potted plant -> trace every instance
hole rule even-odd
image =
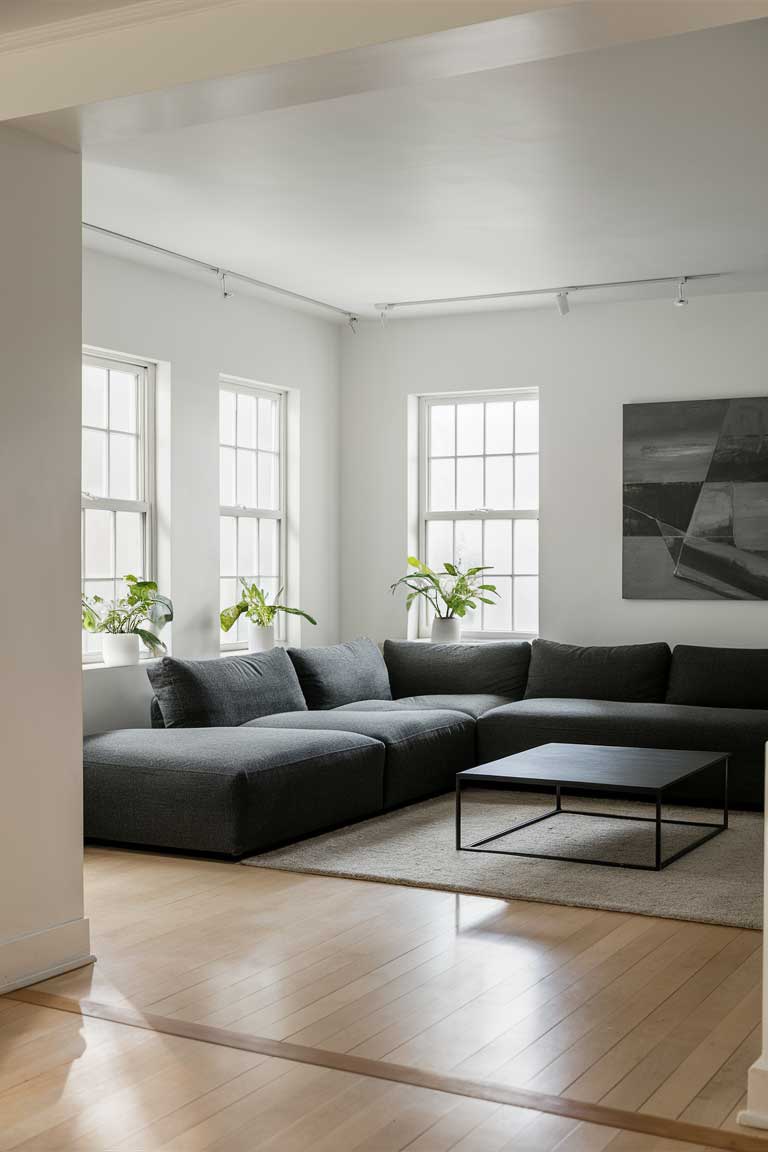
[[[315,619],[302,610],[278,603],[284,589],[279,589],[274,602],[270,603],[265,592],[255,584],[251,584],[241,577],[242,593],[240,600],[234,605],[221,611],[220,615],[221,629],[227,633],[244,613],[248,618],[248,647],[251,652],[265,651],[274,647],[274,621],[279,612],[302,617],[313,625],[317,623]]]
[[[99,595],[82,597],[82,626],[86,631],[103,634],[102,655],[105,664],[111,666],[138,664],[142,640],[154,657],[162,654],[167,650],[157,634],[174,617],[171,599],[160,594],[154,581],[139,580],[134,574],[122,577],[128,590],[125,596],[113,601],[106,601]]]
[[[401,584],[409,589],[405,605],[409,609],[418,598],[425,599],[434,612],[431,630],[431,642],[451,643],[460,641],[461,622],[467,611],[476,609],[478,603],[493,604],[491,597],[499,595],[494,585],[483,582],[482,572],[490,570],[489,566],[478,566],[469,568],[464,572],[456,565],[445,561],[441,572],[435,572],[415,557],[408,557],[408,564],[414,571],[408,573],[390,586],[393,594]]]

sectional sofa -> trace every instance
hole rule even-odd
[[[150,728],[115,731],[85,739],[85,836],[96,840],[240,857],[453,789],[457,771],[551,741],[730,751],[732,805],[762,807],[765,742],[768,738],[768,651],[646,644],[614,647],[578,647],[545,641],[439,645],[386,640],[382,652],[368,639],[323,648],[289,649],[204,661],[161,660],[147,670],[154,689]],[[705,780],[678,798],[691,803],[719,803],[718,782]]]

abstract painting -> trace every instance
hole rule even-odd
[[[624,405],[623,476],[623,596],[627,599],[768,600],[768,397]]]

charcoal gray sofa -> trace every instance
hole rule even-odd
[[[456,772],[550,741],[700,749],[731,752],[731,798],[734,806],[762,807],[765,742],[768,737],[768,652],[654,644],[580,648],[546,641],[439,645],[386,640],[382,653],[369,639],[324,648],[283,650],[205,661],[162,660],[148,669],[154,692],[151,728],[111,732],[85,740],[85,836],[97,840],[240,857],[453,789]],[[703,804],[719,802],[718,782],[703,779],[679,799]]]

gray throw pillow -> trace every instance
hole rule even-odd
[[[768,649],[740,649],[679,645],[673,651],[669,684],[666,700],[669,704],[735,708],[768,709]]]
[[[285,711],[306,710],[306,704],[292,663],[284,649],[279,647],[268,652],[247,654],[202,661],[188,661],[165,657],[158,664],[150,666],[147,671],[166,728],[238,726],[256,718]]]
[[[384,644],[384,654],[394,698],[440,694],[488,694],[519,701],[525,692],[531,650],[529,643],[515,641],[449,644],[439,644],[386,640]]]
[[[663,702],[665,698],[671,652],[666,642],[634,645],[582,647],[535,639],[532,644],[531,662],[525,698],[566,698],[634,702]]]
[[[376,644],[368,638],[361,638],[350,642],[324,647],[287,649],[296,671],[307,704],[310,710],[326,710],[357,701],[370,699],[391,700],[392,696],[386,664]]]

